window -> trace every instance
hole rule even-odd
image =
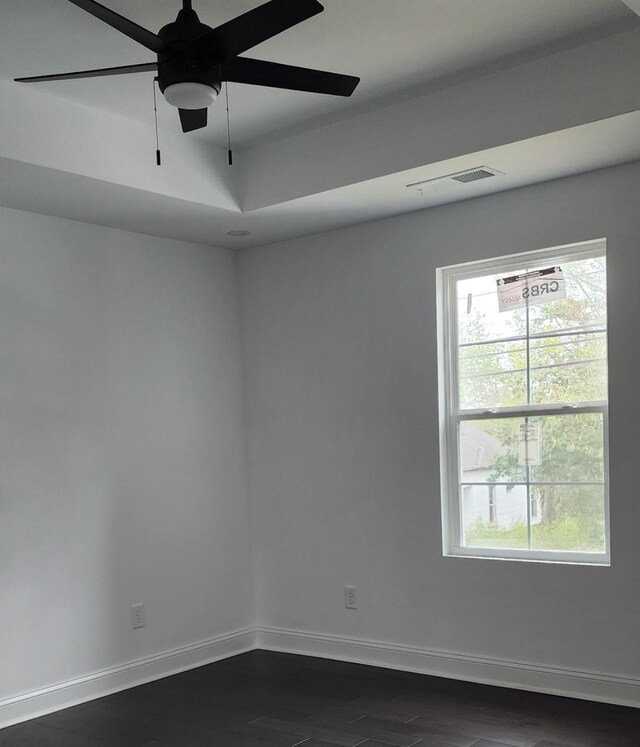
[[[444,554],[600,564],[609,563],[608,494],[606,263],[604,240],[438,269],[440,396]]]
[[[538,523],[539,517],[539,503],[538,488],[531,489],[530,502],[530,515],[532,523]]]
[[[495,489],[495,485],[489,485],[489,516],[488,520],[490,525],[497,525],[497,511]],[[472,491],[474,486],[469,486]]]

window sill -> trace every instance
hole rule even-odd
[[[501,550],[499,554],[495,549],[463,548],[456,547],[444,552],[443,557],[479,560],[510,561],[533,563],[589,566],[594,567],[611,567],[610,555],[606,553],[583,553],[540,551],[533,553],[529,552],[525,553],[516,550],[508,551]]]

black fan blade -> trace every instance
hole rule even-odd
[[[157,62],[134,65],[124,66],[73,72],[61,74],[55,74],[21,78],[14,79],[17,82],[38,82],[98,77],[145,72],[157,71]]]
[[[297,24],[323,11],[323,6],[316,0],[271,0],[208,32],[194,42],[192,48],[197,56],[205,56],[213,62],[222,62],[230,59]]]
[[[70,0],[68,1],[89,13],[140,44],[157,53],[167,51],[168,45],[160,39],[157,35],[115,12],[105,7],[94,0]]]
[[[183,132],[189,132],[206,127],[207,123],[207,108],[196,110],[179,109],[179,113]]]
[[[361,78],[328,72],[253,59],[240,57],[225,63],[222,67],[222,79],[226,81],[244,83],[278,88],[342,96],[351,96]]]

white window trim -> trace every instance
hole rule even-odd
[[[459,493],[458,464],[458,421],[462,419],[493,418],[512,414],[521,416],[523,408],[499,408],[495,410],[458,410],[457,394],[458,368],[457,343],[457,301],[455,297],[455,285],[458,281],[497,272],[507,273],[532,263],[554,265],[573,260],[606,255],[606,239],[597,240],[509,255],[436,269],[438,353],[440,455],[443,550],[444,556],[605,566],[610,566],[609,448],[608,402],[592,402],[580,404],[580,412],[599,412],[603,417],[605,553],[590,553],[521,549],[468,548],[461,545],[462,523],[460,512],[461,497]],[[527,411],[542,415],[564,413],[575,408],[564,405],[527,406]],[[608,341],[608,324],[606,337]]]

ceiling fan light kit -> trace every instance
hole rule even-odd
[[[171,105],[179,109],[196,110],[209,107],[216,99],[220,92],[220,84],[215,84],[212,86],[201,83],[193,82],[184,82],[180,83],[176,83],[166,87],[163,92],[166,101]]]
[[[159,88],[167,102],[178,109],[183,131],[187,132],[207,126],[207,109],[219,95],[223,81],[350,97],[361,79],[356,77],[243,57],[238,55],[325,10],[318,0],[271,0],[215,28],[203,24],[193,9],[191,0],[183,0],[183,6],[174,22],[164,26],[157,35],[93,0],[68,0],[75,5],[157,54],[157,62],[102,69],[15,79],[19,82],[42,82],[156,71]]]

